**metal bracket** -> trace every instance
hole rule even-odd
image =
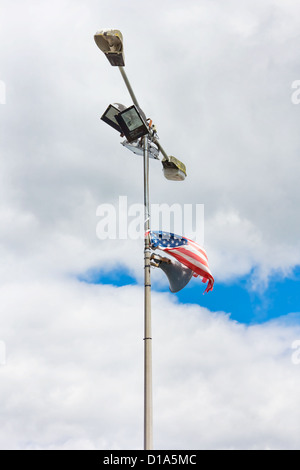
[[[165,262],[169,264],[171,264],[171,260],[169,258],[163,257],[159,255],[152,253],[150,258],[150,262],[151,266],[158,267],[160,266],[161,262]]]

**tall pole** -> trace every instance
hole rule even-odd
[[[149,138],[147,134],[143,138],[143,156],[144,184],[144,229],[145,233],[144,252],[144,450],[151,450],[153,447],[153,417],[152,394],[152,339],[151,316],[151,271],[150,258],[151,254],[150,243],[150,213],[149,190]],[[124,68],[120,65],[119,69],[128,91],[134,104],[139,108],[139,105]]]
[[[153,417],[152,394],[152,340],[151,317],[151,263],[150,210],[149,195],[149,133],[143,137],[142,143],[143,147],[144,192],[144,229],[145,233],[144,250],[144,450],[150,450],[153,448]],[[95,41],[100,50],[105,54],[111,64],[118,67],[129,93],[135,106],[141,111],[137,99],[126,74],[124,67],[125,65],[123,53],[123,38],[121,32],[117,30],[103,30],[96,33],[94,36]],[[163,163],[166,160],[172,163],[175,167],[176,174],[173,178],[166,176],[169,179],[178,179],[178,169],[185,168],[183,164],[179,166],[173,163],[178,162],[175,158],[171,159],[164,150],[155,137],[155,133],[153,130],[150,141],[157,145],[158,149],[164,157]],[[186,172],[182,169],[182,174]]]
[[[152,340],[151,317],[151,291],[150,258],[151,254],[150,245],[150,214],[149,191],[149,162],[148,139],[148,135],[143,137],[144,163],[144,204],[145,226],[144,262],[144,450],[151,450],[153,447],[153,422],[152,399]]]

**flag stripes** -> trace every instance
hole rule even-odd
[[[171,233],[158,231],[160,232],[150,232],[152,247],[160,249],[176,258],[178,261],[192,270],[195,276],[200,275],[204,283],[208,282],[205,292],[208,292],[213,289],[214,279],[209,268],[207,255],[204,249],[199,245],[193,241],[183,237]]]

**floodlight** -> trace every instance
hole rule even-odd
[[[165,157],[162,161],[164,175],[168,180],[179,181],[183,181],[186,177],[187,176],[186,172],[186,168],[184,164],[179,160],[172,156],[170,156],[168,161]]]
[[[144,135],[148,134],[149,130],[140,110],[134,105],[115,115],[115,117],[121,129],[129,143],[133,142]]]
[[[112,66],[125,66],[123,47],[123,38],[122,33],[118,30],[101,30],[94,35],[94,39],[97,45],[101,51],[105,54],[109,61]]]
[[[101,120],[102,120],[115,129],[121,134],[123,132],[117,121],[115,116],[119,114],[120,112],[125,110],[126,108],[125,106],[119,103],[114,103],[113,105],[109,105],[108,107],[102,116],[101,115]]]

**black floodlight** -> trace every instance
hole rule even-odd
[[[101,51],[105,54],[109,61],[112,66],[121,66],[121,67],[125,66],[123,47],[123,36],[119,30],[101,30],[94,35],[94,39],[97,45]]]
[[[117,121],[115,116],[119,114],[120,112],[125,110],[127,108],[123,105],[118,103],[114,103],[113,105],[109,105],[108,107],[102,116],[101,115],[101,120],[102,120],[115,129],[121,134],[123,133],[123,132]]]
[[[140,112],[135,105],[133,105],[116,115],[115,117],[120,127],[128,142],[132,142],[145,135],[149,133],[148,128],[141,114],[141,110]]]

